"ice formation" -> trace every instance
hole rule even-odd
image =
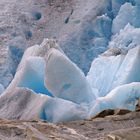
[[[140,36],[139,7],[140,3],[139,0],[115,0],[113,1],[107,1],[105,5],[101,5],[100,9],[92,16],[89,14],[94,13],[93,8],[89,13],[88,18],[81,25],[81,30],[77,34],[72,36],[63,47],[67,46],[64,50],[70,49],[66,54],[64,52],[54,40],[45,39],[41,45],[36,45],[26,49],[12,81],[6,90],[3,92],[4,88],[0,83],[0,118],[15,119],[42,119],[51,122],[58,122],[90,118],[107,109],[126,109],[134,111],[138,100],[140,97],[140,42],[139,40]],[[90,69],[87,75],[85,74],[90,63],[91,60],[92,62]],[[78,58],[78,53],[83,55]],[[71,56],[71,61],[66,55]],[[75,64],[79,64],[82,70]],[[82,49],[79,49],[79,44]]]
[[[4,88],[2,84],[0,84],[0,93],[1,95],[4,91]]]
[[[135,110],[137,103],[137,102],[140,97],[140,82],[136,83],[132,83],[120,86],[119,86],[113,90],[110,93],[109,92],[107,96],[98,98],[94,104],[92,104],[91,109],[89,113],[89,118],[94,116],[101,112],[102,111],[106,110],[107,109],[124,109],[128,110],[135,111]]]
[[[46,87],[50,90],[53,95],[57,97],[72,101],[79,104],[83,102],[88,103],[96,99],[95,98],[95,97],[90,86],[87,81],[83,72],[72,62],[62,53],[58,50],[54,49],[50,49],[47,56],[46,61],[45,83]],[[54,86],[55,85],[57,86]]]
[[[140,68],[140,49],[139,45],[138,47],[131,49],[130,49],[126,55],[122,54],[120,49],[119,55],[115,56],[110,56],[108,51],[105,54],[94,60],[91,66],[91,68],[87,76],[87,79],[93,88],[97,88],[99,92],[99,95],[97,96],[101,97],[105,96],[109,91],[120,85],[127,84],[133,82],[140,82],[140,74],[139,76]],[[113,53],[117,52],[118,54],[118,49],[115,48],[109,51],[114,51]],[[108,52],[108,56],[107,54]]]
[[[138,1],[136,4],[136,6],[134,6],[130,3],[126,3],[123,5],[122,5],[118,14],[114,20],[113,21],[112,30],[113,34],[119,33],[119,32],[122,28],[123,30],[125,26],[129,23],[135,27],[138,28],[140,27],[140,22],[139,20],[140,16],[139,14],[140,10],[140,6]]]
[[[47,40],[40,45],[34,46],[26,50],[20,63],[16,73],[15,77],[9,86],[2,95],[0,99],[0,104],[6,104],[0,106],[1,118],[20,119],[43,119],[52,122],[70,121],[71,120],[84,119],[92,117],[96,115],[100,112],[106,109],[125,109],[134,110],[136,106],[137,101],[140,97],[140,78],[139,76],[140,66],[139,62],[140,58],[140,47],[131,48],[125,55],[120,48],[114,48],[110,49],[98,58],[93,61],[92,65],[87,77],[84,74],[64,53],[58,46],[56,47],[57,44],[51,40]]]
[[[58,98],[53,98],[49,96],[41,94],[37,94],[31,90],[30,90],[26,88],[14,88],[16,89],[7,92],[1,96],[0,101],[0,116],[1,118],[12,119],[28,120],[31,119],[42,119],[51,122],[69,121],[72,120],[82,119],[86,118],[87,112],[87,108],[69,101]]]

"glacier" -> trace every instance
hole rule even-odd
[[[9,86],[2,94],[0,97],[0,112],[4,112],[0,114],[0,118],[15,119],[41,119],[46,120],[54,123],[82,119],[87,119],[95,116],[102,111],[106,109],[126,109],[134,111],[138,100],[140,97],[140,81],[139,72],[140,66],[139,62],[140,54],[140,48],[139,46],[132,48],[125,54],[121,50],[120,48],[111,48],[107,51],[94,60],[91,66],[91,68],[86,77],[83,72],[69,59],[59,47],[55,41],[45,39],[43,44],[34,46],[27,49],[16,72],[15,77]]]
[[[75,120],[92,118],[102,111],[108,109],[125,109],[134,111],[140,97],[140,31],[139,12],[140,0],[114,0],[106,1],[102,0],[102,4],[96,10],[91,8],[87,13],[83,19],[83,21],[80,25],[80,29],[74,34],[70,35],[65,42],[57,42],[54,40],[45,38],[41,44],[32,46],[28,48],[23,52],[22,48],[15,48],[14,46],[10,48],[11,57],[13,58],[9,65],[17,68],[15,72],[11,67],[12,74],[15,76],[7,88],[3,82],[0,85],[0,118],[9,119],[18,119],[23,120],[36,119],[40,119],[55,123]],[[16,59],[16,63],[12,64],[14,59]]]

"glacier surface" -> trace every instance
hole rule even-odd
[[[126,109],[134,111],[136,107],[138,99],[140,98],[140,31],[139,13],[140,1],[138,0],[112,0],[108,1],[102,0],[102,3],[99,7],[91,9],[86,14],[84,19],[76,33],[71,35],[65,42],[61,42],[62,50],[54,40],[45,39],[40,45],[37,45],[27,48],[22,57],[23,50],[13,47],[10,51],[12,58],[18,61],[21,59],[16,71],[12,71],[15,75],[12,81],[6,89],[4,89],[6,84],[0,84],[0,118],[29,120],[30,119],[41,119],[56,123],[59,122],[92,118],[102,111],[108,109]],[[16,67],[17,64],[12,61],[10,65]],[[16,56],[16,51],[19,54]]]
[[[85,119],[93,117],[103,110],[108,109],[126,109],[134,111],[138,100],[140,97],[140,76],[139,78],[140,64],[139,62],[140,58],[140,47],[138,46],[130,49],[124,54],[120,48],[114,48],[110,49],[101,55],[96,59],[92,63],[91,68],[87,76],[70,60],[53,40],[49,40],[45,39],[41,46],[37,45],[27,49],[16,72],[15,77],[9,86],[1,96],[0,99],[0,112],[4,112],[0,114],[0,118],[15,119],[41,119],[56,123],[56,122],[60,122],[81,119]]]

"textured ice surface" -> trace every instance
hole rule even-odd
[[[41,119],[46,120],[50,122],[57,122],[75,120],[80,119],[84,119],[92,117],[96,115],[100,112],[106,109],[125,109],[134,110],[136,106],[137,101],[140,97],[140,78],[139,76],[140,66],[139,62],[140,58],[140,46],[130,49],[126,54],[122,54],[122,53],[120,48],[114,48],[110,49],[99,57],[93,61],[91,68],[86,78],[83,72],[60,50],[52,40],[47,40],[41,45],[34,46],[28,49],[27,50],[24,55],[19,66],[14,79],[6,91],[2,95],[0,98],[0,118],[17,119]],[[47,91],[51,92],[52,97],[47,96],[51,94]]]
[[[120,85],[127,84],[133,82],[140,82],[140,59],[140,48],[138,45],[138,47],[131,49],[130,49],[126,55],[122,54],[120,49],[120,53],[117,48],[112,49],[108,51],[98,58],[94,60],[91,66],[91,68],[87,76],[87,79],[93,88],[97,88],[99,92],[98,91],[99,95],[97,96],[101,97],[105,96],[109,91],[116,87]],[[112,53],[113,57],[109,55]],[[116,53],[117,55],[118,56],[114,56]],[[113,52],[114,54],[113,56]]]
[[[80,17],[72,8],[70,17],[65,18],[64,22],[66,29],[69,24],[73,25],[72,32],[69,28],[69,34],[65,34],[62,38],[58,32],[56,36],[60,36],[59,41],[64,51],[62,51],[54,40],[45,39],[42,44],[33,46],[27,49],[22,58],[23,48],[12,44],[9,50],[11,61],[9,61],[10,72],[9,74],[6,70],[7,76],[2,78],[0,82],[5,88],[12,77],[10,74],[15,75],[13,80],[5,91],[0,97],[0,118],[17,119],[43,119],[52,122],[69,121],[79,119],[84,119],[95,116],[98,113],[106,109],[125,109],[134,110],[137,101],[140,97],[140,40],[139,42],[140,34],[139,7],[140,3],[139,0],[100,0],[95,5],[93,0],[91,5],[87,1],[87,6],[82,2],[84,8],[79,12],[81,16],[80,20],[74,21],[72,20],[74,16]],[[28,29],[23,30],[26,40],[30,41],[33,36],[32,31]],[[16,67],[21,58],[21,61],[17,69],[16,74],[15,71]],[[87,77],[83,74],[88,72],[89,68],[90,70]],[[51,32],[57,30],[50,28]],[[87,11],[85,7],[89,7]],[[91,68],[90,68],[91,61],[92,63]],[[102,53],[103,55],[97,56]],[[49,33],[53,35],[55,33]]]
[[[16,89],[9,91],[11,92],[7,92],[1,96],[0,101],[0,118],[13,119],[27,120],[32,119],[41,119],[46,120],[50,122],[55,122],[68,121],[73,120],[82,119],[86,118],[87,113],[87,108],[81,106],[69,101],[58,98],[53,98],[46,95],[38,94],[28,89],[22,88],[14,88]]]
[[[130,49],[135,47],[139,45],[140,45],[140,38],[139,40],[140,36],[140,28],[136,28],[129,24],[127,24],[124,29],[120,31],[120,33],[113,36],[112,39],[109,44],[109,48],[118,48],[120,49],[125,53]]]
[[[116,56],[101,56],[93,61],[91,66],[90,70],[87,75],[87,79],[89,82],[92,88],[97,88],[98,90],[98,97],[102,97],[106,95],[110,90],[112,86],[112,84],[114,80],[114,78],[124,58],[124,56],[120,55]]]
[[[68,34],[67,38],[63,41],[61,41],[61,45],[64,51],[69,58],[81,68],[84,72],[85,73],[87,73],[90,67],[92,60],[107,49],[107,46],[111,36],[112,19],[111,8],[111,1],[101,0],[88,7],[90,7],[88,11],[87,11],[85,15],[81,20],[80,24],[78,26],[77,24],[78,28],[77,30],[70,34]]]
[[[113,21],[112,30],[113,34],[120,33],[118,32],[122,29],[129,23],[135,27],[138,28],[140,27],[140,22],[139,17],[140,19],[140,13],[139,15],[140,11],[140,5],[138,4],[135,5],[137,6],[134,6],[130,3],[124,3],[126,4],[122,5],[118,14],[114,20]]]
[[[109,109],[127,109],[133,111],[135,110],[137,102],[140,97],[140,82],[136,83],[132,83],[120,86],[119,86],[113,90],[109,93],[108,94],[108,95],[104,97],[98,98],[95,103],[91,105],[91,109],[89,113],[89,118],[96,115],[97,114],[104,110]]]
[[[0,94],[2,94],[4,90],[4,88],[2,84],[0,84]]]
[[[66,56],[58,50],[54,49],[50,49],[47,55],[46,62],[46,68],[45,77],[46,75],[45,82],[46,86],[51,92],[54,96],[68,100],[72,101],[76,103],[80,103],[84,102],[88,103],[96,99],[95,98],[95,97],[90,86],[87,81],[84,74],[74,63],[69,60],[67,56]]]

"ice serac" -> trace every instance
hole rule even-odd
[[[108,95],[104,97],[98,98],[94,104],[93,104],[89,113],[89,118],[94,116],[101,112],[102,111],[108,109],[125,109],[133,111],[135,110],[136,106],[137,103],[139,98],[140,98],[140,82],[136,82],[128,84],[120,86],[119,86],[113,90],[109,93],[108,94]]]
[[[98,89],[98,97],[102,97],[104,96],[111,90],[112,84],[114,80],[114,78],[124,58],[124,56],[122,55],[113,56],[114,54],[111,56],[101,56],[93,61],[91,66],[90,70],[87,75],[87,79],[90,84],[92,88],[94,88]],[[116,51],[114,48],[114,53],[117,53],[118,52],[117,48]]]
[[[86,78],[84,74],[64,53],[53,40],[45,40],[42,44],[31,47],[26,50],[20,63],[14,78],[12,82],[6,90],[0,97],[0,118],[13,119],[22,119],[26,120],[33,119],[41,119],[46,120],[50,122],[60,122],[83,119],[90,118],[96,115],[102,111],[106,109],[123,109],[134,110],[138,99],[140,98],[140,74],[139,76],[140,68],[140,48],[137,41],[136,37],[131,43],[132,47],[131,46],[127,48],[120,40],[120,46],[116,47],[115,45],[109,46],[109,50],[104,53],[94,60],[93,59],[92,66]],[[136,30],[128,25],[127,30],[128,32]],[[117,42],[113,37],[112,42]],[[136,46],[132,43],[137,42]],[[127,38],[124,36],[124,40]]]
[[[102,97],[104,96],[113,89],[120,85],[127,84],[133,82],[140,82],[140,74],[139,76],[140,68],[140,45],[139,47],[140,41],[139,43],[140,30],[135,28],[132,26],[128,24],[120,33],[114,36],[109,44],[109,50],[104,53],[97,58],[92,63],[90,70],[87,75],[87,79],[89,82],[92,88],[97,88],[98,90],[98,97]]]
[[[94,100],[95,100],[95,96],[90,86],[87,81],[83,72],[72,62],[68,58],[65,54],[53,48],[51,49],[50,49],[47,55],[46,62],[45,82],[47,89],[49,89],[51,93],[53,93],[54,96],[68,100],[72,101],[79,104],[80,103],[89,103]]]
[[[45,65],[45,60],[44,58],[48,50],[53,47],[61,51],[62,53],[62,51],[53,39],[44,39],[44,40],[41,45],[36,45],[31,47],[26,50],[17,69],[17,71],[14,78],[6,90],[6,92],[12,90],[17,87],[25,87],[31,89],[35,92],[37,93],[41,93],[45,94],[50,95],[52,96],[50,92],[48,91],[44,85],[45,69],[46,63]]]
[[[115,86],[116,87],[120,85],[127,84],[133,82],[140,82],[140,48],[139,46],[135,48],[129,50],[123,62],[117,72],[114,78],[114,79],[112,86],[112,90]]]
[[[127,24],[124,29],[119,32],[120,33],[113,36],[111,41],[110,42],[108,47],[111,48],[117,48],[122,49],[120,50],[124,52],[122,53],[128,53],[126,52],[132,48],[136,48],[135,47],[140,45],[140,28],[136,28],[133,26],[129,24]]]
[[[119,33],[119,32],[122,28],[123,30],[125,26],[129,23],[135,27],[138,28],[140,27],[140,19],[139,21],[140,15],[140,5],[138,1],[136,2],[136,6],[134,6],[130,3],[126,3],[123,5],[122,5],[118,14],[114,20],[113,19],[112,30],[113,34]]]

